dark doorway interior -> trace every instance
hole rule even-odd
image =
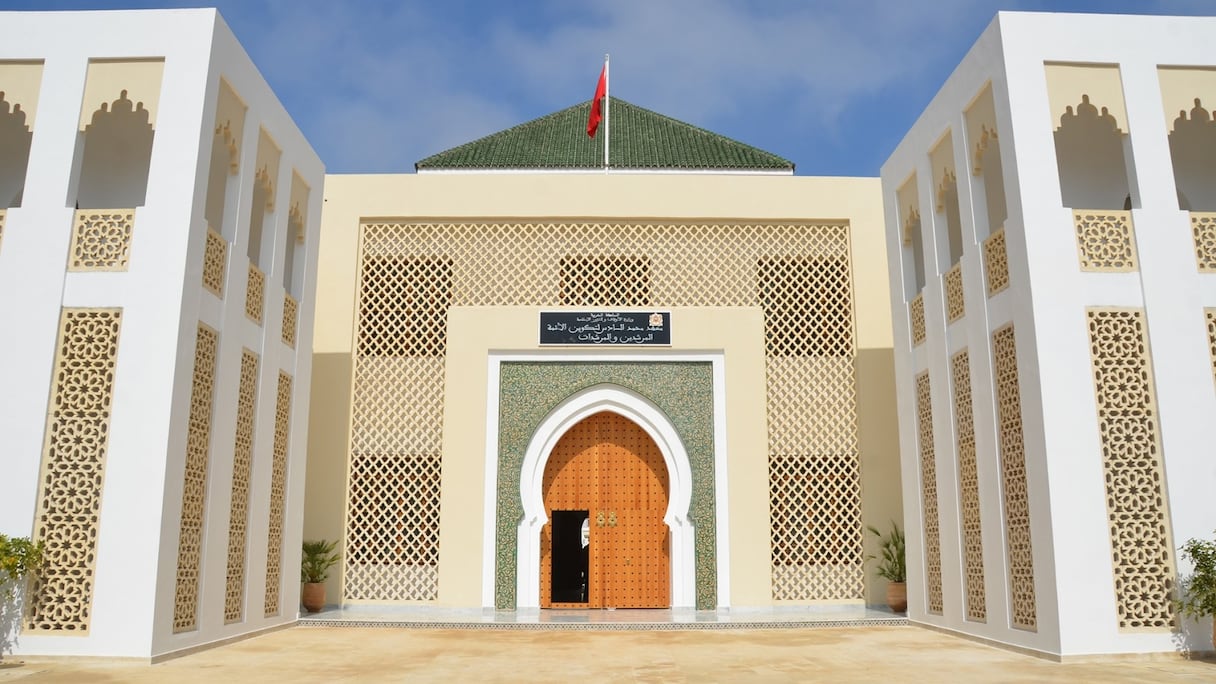
[[[551,523],[552,539],[551,588],[553,602],[568,603],[588,603],[589,539],[586,534],[589,529],[589,510],[553,510]]]

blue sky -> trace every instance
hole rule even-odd
[[[612,95],[794,160],[798,175],[877,175],[880,165],[998,9],[1216,15],[1216,0],[600,0],[226,0],[215,4],[332,173],[412,172],[414,162],[432,154],[591,98],[605,52],[612,54]],[[1,9],[94,9],[199,6],[197,2],[0,0]]]

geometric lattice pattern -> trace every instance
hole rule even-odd
[[[650,304],[650,260],[645,258],[578,256],[563,258],[560,265],[562,288],[560,297],[562,305],[575,306],[646,306]]]
[[[864,590],[861,568],[860,465],[857,457],[854,370],[853,298],[846,240],[816,258],[794,256],[761,258],[758,262],[758,296],[765,315],[770,488],[770,513],[774,600],[830,600],[858,598]]]
[[[1030,524],[1030,512],[1027,484],[1015,332],[1011,324],[996,331],[993,336],[994,373],[996,386],[1007,553],[1009,573],[1012,626],[1033,631],[1037,630],[1037,613],[1034,582],[1034,571]]]
[[[358,353],[361,357],[384,358],[411,357],[442,357],[445,351],[447,310],[452,304],[451,260],[442,258],[405,258],[397,256],[369,256],[363,261],[360,295],[360,325],[358,339]]]
[[[289,294],[284,294],[284,301],[282,327],[282,342],[291,348],[295,348],[297,330],[298,302]]]
[[[1209,346],[1212,363],[1212,368],[1214,381],[1216,381],[1216,308],[1205,308],[1205,315],[1207,332],[1209,340]]]
[[[440,477],[440,460],[438,456],[382,456],[373,454],[352,457],[349,479],[349,504],[347,530],[347,573],[345,594],[348,599],[433,600],[437,598]]]
[[[206,241],[203,267],[202,282],[203,286],[218,297],[222,298],[227,256],[228,242],[218,233],[208,226]]]
[[[765,315],[766,349],[768,357],[843,357],[851,359],[853,350],[852,289],[848,259],[839,255],[815,259],[786,257],[761,259],[758,265],[759,299]]]
[[[214,330],[200,324],[197,333],[190,408],[188,424],[178,551],[173,629],[175,633],[197,629],[197,617],[202,539],[204,525],[213,396],[217,357],[218,335]]]
[[[947,316],[948,322],[954,322],[965,315],[965,306],[961,268],[961,264],[956,264],[944,274],[944,280]]]
[[[991,296],[1009,287],[1009,272],[1006,248],[1005,229],[1001,228],[989,236],[983,243],[983,251],[988,295]]]
[[[937,490],[935,453],[930,379],[927,371],[916,377],[916,403],[918,427],[918,443],[920,460],[924,538],[925,575],[927,598],[927,611],[939,615],[943,614],[943,605],[939,513]]]
[[[259,325],[262,325],[265,306],[266,275],[258,266],[251,262],[248,266],[248,273],[245,300],[245,316]]]
[[[111,209],[107,210],[76,210],[71,242],[68,271],[124,271],[128,270],[134,219],[134,209]]]
[[[1168,629],[1177,624],[1171,602],[1175,576],[1158,416],[1144,311],[1121,308],[1089,308],[1087,314],[1102,453],[1119,626],[1123,630]]]
[[[769,353],[767,368],[771,469],[790,473],[772,493],[773,539],[804,539],[801,549],[774,543],[774,597],[804,600],[856,599],[863,597],[862,542],[858,469],[850,249],[847,225],[792,223],[749,223],[538,221],[507,222],[370,222],[363,225],[347,510],[344,597],[353,600],[433,600],[437,594],[438,532],[446,314],[450,306],[559,306],[565,303],[603,307],[758,306],[764,310]]]
[[[263,319],[265,288],[265,274],[255,265],[249,263],[245,309],[246,317],[260,325]]]
[[[249,487],[251,475],[258,380],[260,359],[255,353],[243,348],[242,353],[236,409],[236,424],[233,454],[233,468],[230,503],[224,616],[225,624],[238,622],[243,618],[246,574]]]
[[[849,557],[852,531],[859,516],[846,508],[827,504],[860,496],[860,476],[857,459],[829,456],[777,455],[770,458],[770,487],[773,560],[773,599],[814,599],[824,600],[857,598],[861,590],[854,565]],[[832,542],[845,542],[843,548]]]
[[[279,616],[281,600],[284,515],[291,405],[293,378],[280,370],[278,378],[269,505],[264,612],[265,617]]]
[[[1110,211],[1074,210],[1074,223],[1081,270],[1093,272],[1134,272],[1138,268],[1134,233],[1130,211]]]
[[[952,384],[954,388],[954,405],[957,430],[959,492],[962,528],[964,582],[967,619],[975,621],[986,621],[986,606],[981,517],[974,421],[972,407],[971,378],[968,352],[964,349],[951,359]]]
[[[1204,212],[1191,212],[1192,231],[1198,270],[1207,273],[1216,272],[1216,213]]]
[[[923,293],[918,295],[909,302],[909,311],[912,339],[912,343],[914,347],[924,343],[926,336],[926,326]]]
[[[94,571],[104,470],[106,460],[121,315],[121,309],[64,308],[61,315],[35,515],[34,539],[46,544],[45,563],[32,588],[26,628],[35,631],[82,634],[89,630],[94,583]]]

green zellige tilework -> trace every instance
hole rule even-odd
[[[695,530],[695,557],[696,609],[717,608],[716,546],[712,368],[709,362],[561,362],[503,362],[500,374],[499,440],[495,608],[506,610],[516,609],[516,563],[518,526],[523,515],[520,487],[521,469],[527,446],[540,423],[550,412],[570,396],[596,385],[609,384],[627,388],[647,398],[665,413],[679,435],[690,460],[693,487],[689,515]]]

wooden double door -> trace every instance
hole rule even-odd
[[[670,606],[670,546],[668,529],[663,519],[668,503],[669,477],[658,445],[636,424],[618,414],[603,411],[580,421],[561,438],[548,459],[543,480],[544,501],[549,523],[542,529],[540,605],[545,608],[665,608]]]

